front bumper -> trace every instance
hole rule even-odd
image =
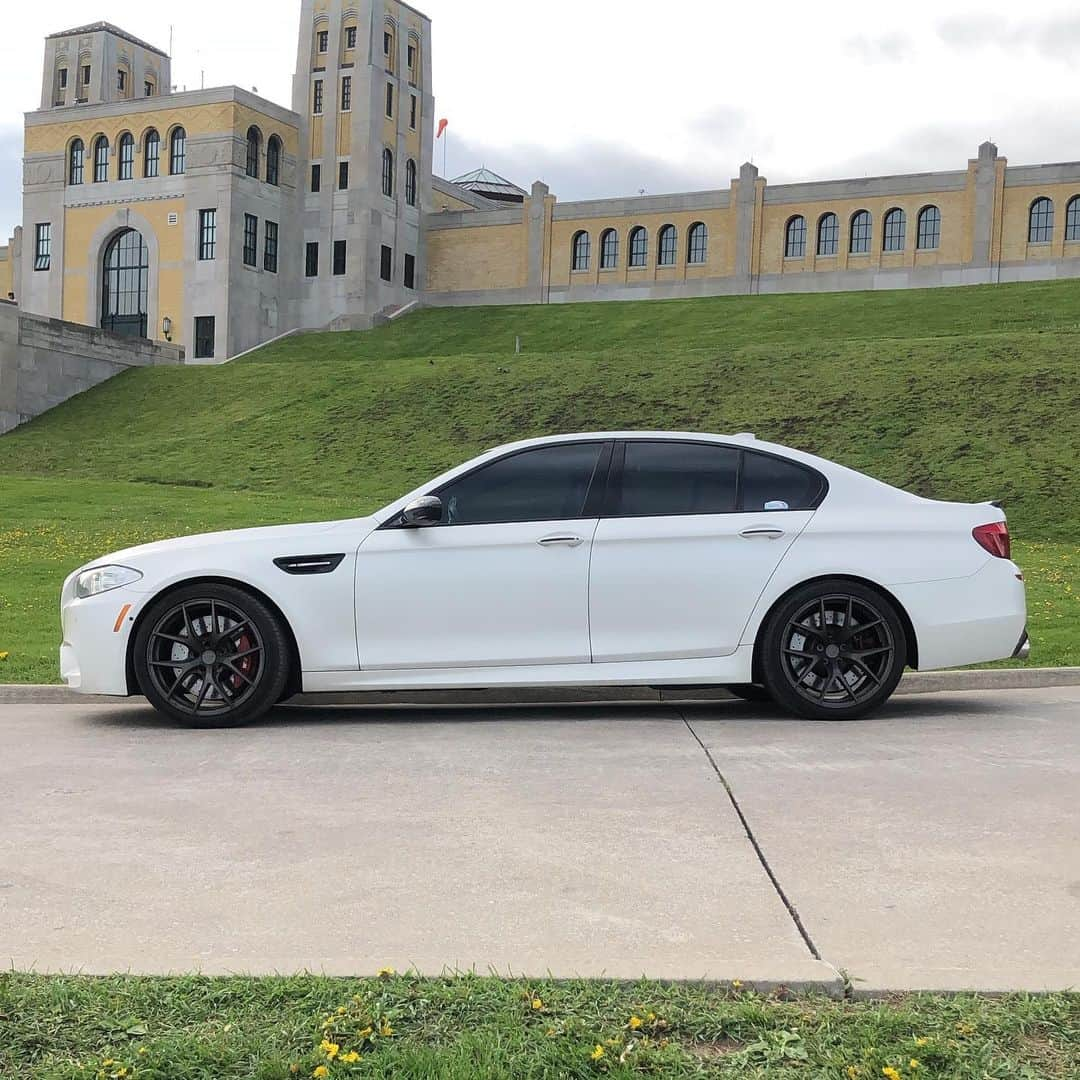
[[[66,583],[61,604],[63,639],[60,649],[60,667],[62,679],[71,689],[81,693],[128,697],[127,662],[128,644],[135,621],[147,597],[127,586],[84,599],[76,598],[72,588]]]

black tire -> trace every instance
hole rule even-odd
[[[736,697],[749,702],[770,702],[774,699],[765,687],[754,684],[730,684],[722,688]]]
[[[267,713],[282,696],[288,680],[291,654],[288,637],[279,617],[261,600],[238,587],[217,583],[187,585],[166,594],[152,604],[140,622],[133,646],[134,666],[140,689],[157,711],[187,726],[201,728],[231,727],[250,723]]]
[[[901,677],[907,661],[907,643],[904,628],[894,604],[876,589],[846,579],[826,579],[798,588],[775,609],[764,628],[760,660],[765,685],[777,705],[808,719],[855,720],[875,710],[890,697]]]

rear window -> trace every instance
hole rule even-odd
[[[799,510],[815,508],[820,500],[824,486],[823,478],[815,472],[791,461],[747,450],[744,455],[741,482],[741,504],[744,512],[754,512],[767,509],[778,510]]]

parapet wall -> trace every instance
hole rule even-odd
[[[0,300],[0,435],[94,386],[133,367],[183,363],[184,351],[181,347],[152,343],[148,340],[123,337],[95,328],[21,312],[16,305]]]

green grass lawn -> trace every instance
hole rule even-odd
[[[1005,499],[1020,561],[1030,577],[1034,665],[1080,664],[1080,301],[1080,282],[976,288],[513,308],[428,310],[371,333],[303,335],[289,338],[233,366],[132,370],[0,438],[0,654],[0,681],[56,681],[57,593],[63,577],[80,562],[132,542],[208,529],[365,514],[435,473],[493,445],[528,435],[607,428],[665,428],[756,433],[828,457],[930,497],[962,500]],[[523,353],[513,354],[514,334],[522,337]]]
[[[516,1080],[639,1076],[857,1080],[1066,1080],[1080,1075],[1080,996],[986,998],[911,995],[880,1002],[838,1002],[819,997],[764,996],[738,988],[504,980],[471,976],[425,979],[394,975],[360,981],[309,977],[252,979],[47,977],[0,974],[0,1074],[49,1080],[202,1080],[372,1077],[468,1080],[499,1077]]]

